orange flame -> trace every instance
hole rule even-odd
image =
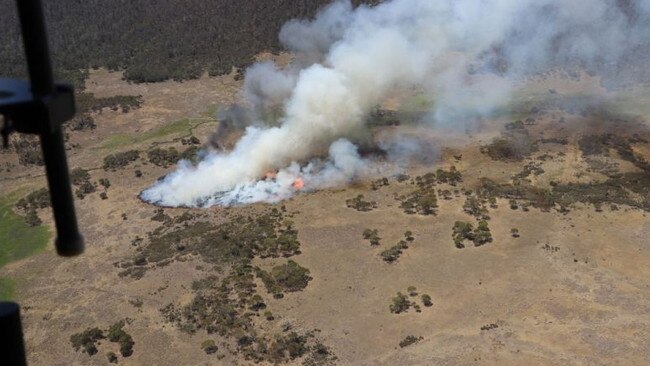
[[[264,178],[267,179],[275,179],[277,175],[277,172],[273,171],[268,171],[267,173],[266,171]]]
[[[292,187],[297,190],[300,190],[304,188],[305,184],[303,179],[301,178],[296,178],[292,184]]]

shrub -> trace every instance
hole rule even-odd
[[[109,363],[117,363],[118,359],[116,354],[112,351],[107,353],[107,359]]]
[[[69,122],[69,126],[71,130],[76,131],[88,130],[92,130],[96,128],[96,124],[94,119],[92,116],[84,115],[80,116],[82,117],[75,118]]]
[[[407,289],[408,294],[409,292],[409,296],[414,297],[418,295],[417,290],[415,286],[409,286]]]
[[[484,221],[480,221],[474,233],[474,240],[475,246],[480,246],[493,241],[492,237],[487,221],[482,220]]]
[[[99,180],[99,184],[103,186],[106,189],[108,189],[110,186],[111,185],[109,179],[107,178],[100,178]]]
[[[304,355],[309,349],[306,344],[307,340],[305,336],[298,335],[296,332],[291,332],[285,336],[276,336],[276,338],[269,348],[269,352],[271,360],[277,363],[287,361],[287,354],[289,359],[293,360]]]
[[[405,213],[409,214],[434,215],[437,207],[437,198],[435,190],[433,186],[422,186],[418,189],[411,192],[408,195],[397,198],[402,201],[400,206],[404,211]]]
[[[263,298],[259,295],[255,293],[250,300],[250,305],[249,309],[255,311],[264,310],[267,306],[264,302]]]
[[[95,192],[95,187],[90,181],[86,180],[87,181],[83,181],[75,192],[76,196],[80,199],[82,199],[88,194]]]
[[[122,320],[110,326],[108,333],[108,337],[109,341],[119,343],[120,348],[120,352],[123,357],[129,357],[133,352],[133,348],[134,342],[131,336],[123,330],[126,321]]]
[[[371,245],[376,246],[380,244],[380,239],[381,239],[378,235],[378,230],[376,229],[365,229],[363,233],[363,238],[369,240]]]
[[[201,344],[201,348],[203,349],[206,354],[212,354],[217,352],[218,348],[216,345],[214,340],[209,339],[204,341]]]
[[[96,327],[94,328],[89,328],[84,331],[80,333],[77,333],[71,336],[70,340],[76,352],[82,347],[84,352],[91,356],[97,353],[96,343],[100,340],[105,338],[103,331]]]
[[[134,150],[130,150],[128,151],[109,155],[104,158],[103,170],[115,170],[126,167],[130,163],[137,160],[140,156],[138,151]]]
[[[405,237],[407,241],[410,241],[408,242],[414,241],[413,233],[410,231],[406,231],[404,234]]]
[[[87,170],[86,170],[82,168],[75,168],[70,171],[70,177],[72,184],[78,186],[82,184],[90,179],[90,175]]]
[[[483,220],[478,223],[477,229],[473,228],[472,224],[467,222],[457,221],[454,226],[452,235],[456,248],[464,248],[464,241],[469,240],[474,242],[475,246],[480,246],[492,241],[492,236],[487,221]]]
[[[38,226],[42,224],[42,220],[39,217],[35,209],[33,208],[32,208],[27,211],[27,213],[25,217],[25,222],[26,222],[28,226],[33,227]]]
[[[156,211],[154,215],[151,218],[152,221],[162,222],[166,222],[171,220],[171,217],[164,213],[164,209],[162,208],[158,208],[160,209],[156,209]]]
[[[423,294],[421,297],[422,302],[424,306],[429,307],[433,305],[431,296],[427,294]]]
[[[392,298],[392,303],[389,307],[391,313],[395,313],[398,314],[404,312],[405,312],[410,308],[411,304],[411,303],[408,299],[408,297],[400,292],[398,292],[396,296],[397,297]]]
[[[348,208],[352,208],[358,211],[370,211],[375,208],[377,208],[377,203],[374,201],[366,201],[364,195],[359,194],[357,197],[346,200],[346,204]]]
[[[173,147],[166,149],[156,148],[152,149],[147,152],[148,160],[150,162],[157,166],[165,168],[176,163],[180,158],[179,152]]]
[[[380,255],[385,262],[391,263],[395,261],[401,256],[403,248],[401,244],[398,244],[380,253]]]
[[[271,269],[271,274],[276,283],[286,291],[292,292],[295,291],[299,291],[305,288],[310,280],[312,279],[309,275],[310,271],[306,268],[302,267],[293,260],[289,260],[286,264],[277,266]]]
[[[464,240],[474,240],[473,226],[471,223],[459,221],[456,221],[453,228],[452,237],[454,241],[456,247],[460,249],[464,247]]]
[[[399,346],[402,348],[409,346],[418,342],[422,340],[424,338],[422,337],[416,337],[412,335],[408,335],[410,336],[405,337],[405,339],[401,341],[400,340]]]
[[[470,195],[466,197],[466,200],[463,206],[464,212],[477,218],[482,219],[489,219],[488,211],[485,205],[484,201],[476,197]]]
[[[517,228],[513,228],[510,230],[510,234],[511,232],[512,237],[516,238],[520,237],[519,230]]]
[[[51,204],[51,202],[48,188],[42,188],[38,190],[33,191],[23,198],[22,198],[17,202],[16,206],[21,209],[26,210],[31,208],[36,209],[49,207]]]
[[[447,183],[455,187],[459,182],[462,182],[462,176],[460,172],[458,172],[455,166],[451,166],[449,172],[439,168],[436,172],[436,179],[441,183]]]

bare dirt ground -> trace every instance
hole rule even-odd
[[[650,351],[650,223],[645,210],[624,205],[604,205],[598,211],[589,203],[574,203],[569,211],[510,208],[508,199],[500,198],[489,212],[492,243],[457,250],[451,235],[455,221],[477,221],[462,210],[466,197],[457,191],[448,201],[438,195],[437,215],[407,215],[394,197],[413,190],[413,184],[390,178],[390,185],[372,191],[369,180],[338,189],[301,194],[283,203],[293,215],[302,253],[292,258],[310,271],[312,279],[303,291],[287,293],[281,300],[259,290],[275,320],[254,319],[260,332],[280,332],[289,324],[297,331],[317,330],[317,337],[344,365],[646,365]],[[120,319],[128,319],[126,329],[135,341],[133,354],[117,361],[126,365],[244,365],[254,363],[243,358],[234,340],[200,332],[190,335],[164,319],[160,309],[170,303],[189,304],[193,296],[192,282],[217,272],[199,257],[191,256],[147,271],[141,279],[120,276],[119,263],[136,255],[140,245],[147,245],[147,234],[162,224],[151,219],[158,208],[141,202],[136,195],[173,168],[161,168],[146,161],[146,150],[153,146],[181,146],[177,139],[193,135],[205,142],[216,125],[215,106],[234,102],[241,83],[228,76],[191,81],[133,85],[122,81],[117,73],[94,71],[86,85],[96,96],[143,95],[144,106],[128,113],[105,111],[94,114],[98,129],[71,133],[71,141],[81,146],[69,151],[70,166],[90,169],[91,179],[110,178],[106,201],[95,193],[75,202],[88,249],[78,258],[57,258],[50,243],[46,251],[0,268],[0,274],[17,280],[16,298],[22,304],[28,360],[31,365],[106,365],[109,350],[119,354],[117,344],[102,340],[94,357],[73,349],[69,337],[90,327],[106,328]],[[439,189],[475,189],[482,176],[505,184],[528,163],[537,163],[545,172],[529,177],[532,185],[547,188],[553,183],[605,182],[607,176],[590,164],[577,144],[581,136],[614,133],[650,138],[644,118],[618,123],[552,108],[536,117],[526,129],[533,139],[566,137],[568,143],[539,142],[537,150],[520,161],[496,161],[480,151],[500,132],[508,118],[496,118],[485,131],[458,137],[452,147],[440,140],[434,162],[413,164],[404,172],[413,177],[454,165],[464,178],[457,187],[439,182]],[[18,188],[35,189],[46,185],[39,167],[19,167],[3,175],[0,194],[5,195]],[[187,211],[204,213],[215,223],[235,214],[255,214],[280,205],[257,204],[247,207],[196,209],[164,209],[173,218]],[[389,312],[392,297],[414,285],[419,295],[410,299],[420,304],[419,294],[429,294],[434,305],[398,314]],[[101,169],[103,156],[128,149],[142,150],[140,160],[114,172]],[[395,263],[385,263],[379,254],[400,240],[408,229],[416,238]],[[364,213],[347,207],[345,201],[360,194],[377,203],[377,208]],[[601,159],[611,159],[619,173],[640,171],[614,152]],[[382,244],[374,247],[361,237],[365,228],[378,229]],[[266,268],[286,262],[283,258],[254,258],[254,264]],[[633,142],[634,153],[650,161],[650,144]],[[219,351],[207,355],[200,347],[205,339],[215,339]],[[409,334],[423,339],[404,348],[398,344]],[[567,82],[557,88],[558,93],[571,93],[576,83]],[[46,225],[51,225],[51,212],[47,208],[38,212]],[[635,98],[648,98],[644,91],[628,93]],[[390,99],[386,104],[397,109],[400,102]],[[4,153],[0,159],[14,161],[16,157]],[[539,94],[551,87],[539,82]],[[512,237],[511,228],[518,228],[521,237]],[[143,244],[132,244],[137,237],[144,238]],[[297,358],[289,363],[301,364],[305,358]],[[133,171],[143,171],[139,179]]]

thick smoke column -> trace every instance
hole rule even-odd
[[[195,166],[181,164],[176,171],[142,193],[142,198],[153,203],[171,206],[199,206],[276,200],[292,194],[286,189],[297,176],[312,177],[314,188],[345,181],[362,172],[365,166],[348,142],[337,140],[353,135],[363,128],[368,113],[391,90],[397,87],[418,86],[431,93],[436,103],[431,115],[434,124],[458,124],[488,113],[508,101],[513,81],[545,70],[559,68],[578,68],[606,75],[615,74],[623,65],[640,64],[646,69],[649,62],[634,55],[647,54],[650,0],[437,0],[392,0],[373,7],[353,8],[349,1],[338,1],[326,8],[312,21],[289,21],[280,32],[280,39],[286,47],[297,55],[295,63],[282,70],[271,63],[254,64],[246,73],[244,96],[251,107],[251,122],[241,139],[230,153],[211,153]],[[320,165],[323,172],[336,172],[335,179],[316,169],[317,162],[302,169],[298,166],[329,151],[330,161]],[[280,170],[275,180],[260,180],[265,172]],[[278,116],[274,123],[268,123],[268,115]]]

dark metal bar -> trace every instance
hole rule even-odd
[[[70,183],[64,142],[60,125],[54,124],[41,129],[40,136],[53,210],[57,231],[57,236],[55,243],[58,254],[64,256],[74,256],[82,253],[84,248],[83,239],[78,229]],[[54,93],[54,86],[42,8],[40,0],[17,0],[19,14],[23,35],[23,39],[33,93],[35,98],[46,97]]]
[[[57,231],[57,236],[55,243],[58,254],[62,256],[74,256],[82,253],[84,249],[84,243],[78,229],[73,200],[63,139],[60,127],[58,127],[52,132],[43,132],[41,135],[41,142],[48,181],[53,210]]]
[[[40,0],[16,0],[20,20],[25,51],[29,72],[33,92],[35,96],[42,96],[50,94],[54,91],[54,82],[50,60],[47,36],[43,14],[43,9]]]
[[[26,361],[20,316],[20,312],[18,304],[11,302],[0,302],[0,328],[3,332],[0,332],[0,358],[2,365],[13,366],[22,366],[26,365]]]

